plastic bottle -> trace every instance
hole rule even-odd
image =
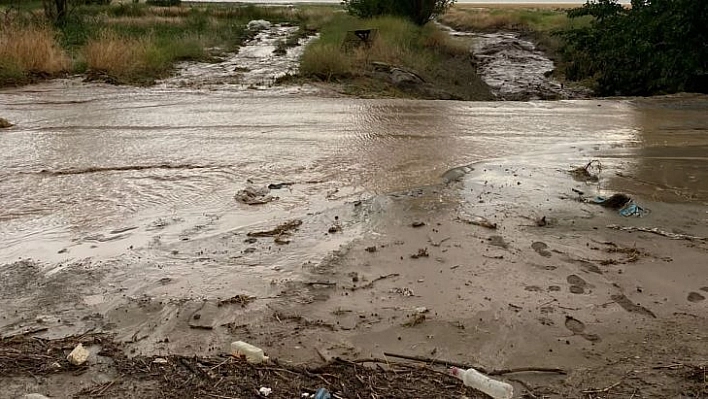
[[[249,363],[253,363],[257,364],[268,360],[268,357],[264,355],[263,350],[257,347],[242,341],[236,341],[231,343],[231,352],[232,356],[239,357],[244,356]]]
[[[464,370],[454,367],[450,371],[452,375],[463,381],[464,385],[474,388],[488,395],[494,399],[512,399],[513,395],[513,388],[510,384],[500,381],[495,380],[471,368],[467,370]]]

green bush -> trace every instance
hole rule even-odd
[[[704,0],[633,0],[630,8],[623,7],[614,0],[594,0],[582,7],[568,11],[569,17],[574,18],[588,15],[595,18],[589,27],[573,29],[560,33],[566,42],[562,50],[566,64],[566,77],[571,80],[595,79],[600,95],[645,95],[686,91],[708,92],[707,82],[708,78],[708,32],[704,25],[708,19],[708,2]]]
[[[423,25],[435,17],[444,13],[456,0],[342,0],[345,7],[350,14],[363,18],[369,18],[384,15],[390,15],[406,17],[418,25]]]
[[[146,4],[150,5],[159,6],[177,6],[181,4],[181,0],[146,0]]]

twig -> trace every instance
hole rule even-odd
[[[686,366],[682,363],[674,363],[676,364],[665,365],[661,365],[652,367],[652,369],[658,370],[659,369],[673,369],[682,367]]]
[[[550,367],[520,367],[518,368],[514,368],[493,370],[488,373],[490,375],[503,375],[508,374],[530,372],[534,372],[553,373],[565,375],[566,371],[562,369],[558,368]]]
[[[239,398],[227,396],[220,395],[209,393],[204,393],[208,396],[209,396],[222,399],[239,399]]]
[[[368,283],[364,285],[351,287],[350,286],[349,290],[354,291],[359,289],[372,288],[375,282],[389,278],[393,277],[397,277],[401,275],[398,273],[390,273],[392,274],[384,275],[380,276],[372,280]]]
[[[227,358],[227,359],[220,363],[210,368],[211,371],[215,370],[214,369],[218,368],[231,360],[231,358]]]
[[[525,367],[504,369],[492,370],[488,370],[480,366],[472,366],[465,364],[448,361],[417,356],[412,356],[396,354],[384,352],[384,355],[387,356],[423,362],[427,363],[458,367],[461,368],[468,368],[472,367],[485,374],[492,375],[500,375],[527,372],[541,372],[562,374],[566,374],[565,370],[558,368],[536,367]]]
[[[22,336],[41,332],[49,330],[48,329],[48,327],[38,327],[40,328],[36,328],[23,331],[13,334],[6,335],[1,338],[3,340],[13,338],[18,336]]]
[[[120,377],[117,378],[109,382],[104,388],[99,391],[96,395],[100,396],[112,386],[113,386],[116,381],[120,379]]]
[[[584,390],[581,392],[589,394],[594,393],[607,393],[607,392],[621,384],[623,380],[621,380],[605,388],[601,389],[596,389]]]
[[[538,397],[534,392],[533,388],[526,382],[520,379],[516,378],[511,378],[507,380],[511,381],[516,382],[523,386],[526,390],[528,395],[529,396],[533,399],[538,399]]]
[[[705,237],[693,236],[685,234],[674,233],[661,230],[657,228],[652,228],[629,226],[621,226],[612,224],[607,226],[607,228],[623,231],[631,232],[636,231],[651,233],[667,237],[676,240],[701,241],[708,241],[708,238]]]
[[[416,356],[403,355],[386,352],[384,352],[384,356],[416,361],[446,366],[452,366],[460,368],[469,368],[473,366],[456,362],[442,360]],[[483,367],[474,367],[481,372],[486,373]]]

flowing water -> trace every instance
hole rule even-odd
[[[290,217],[300,217],[380,194],[397,192],[438,183],[446,170],[490,158],[533,156],[535,164],[564,169],[602,155],[607,168],[636,176],[635,184],[644,181],[685,198],[706,201],[707,100],[703,97],[681,97],[647,100],[598,100],[551,102],[491,102],[479,103],[391,100],[330,99],[313,96],[256,95],[242,92],[211,92],[162,88],[143,89],[86,85],[69,81],[3,91],[0,97],[4,116],[17,126],[0,134],[1,251],[3,263],[25,257],[52,260],[90,256],[111,256],[131,246],[146,246],[159,231],[161,240],[178,240],[199,229],[215,234]],[[261,207],[238,204],[232,196],[248,184],[263,185],[282,182],[295,183],[288,188],[272,191],[281,199]]]

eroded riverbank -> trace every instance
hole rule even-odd
[[[696,237],[707,237],[706,97],[680,96],[659,99],[505,103],[338,99],[246,92],[206,92],[184,89],[139,89],[79,84],[71,81],[2,92],[3,109],[16,126],[2,132],[2,201],[1,332],[5,336],[38,329],[34,337],[53,338],[90,331],[109,331],[129,354],[219,355],[232,341],[243,338],[284,362],[317,363],[321,352],[353,359],[395,352],[480,364],[490,367],[550,366],[568,369],[570,377],[526,376],[522,380],[557,397],[576,397],[586,389],[602,389],[627,371],[675,362],[698,363],[705,358],[705,242],[611,229],[608,225],[649,228]],[[696,388],[675,376],[652,371],[621,383],[614,392],[640,392],[646,397],[672,397]],[[622,191],[652,212],[641,218],[625,218],[598,205],[578,202],[576,189],[586,197]],[[6,380],[9,398],[29,391],[61,394],[69,377],[59,372],[39,380],[15,376]],[[250,185],[261,187],[274,183],[293,183],[269,190],[275,201],[251,206],[236,202],[233,194]],[[598,158],[604,166],[597,180],[575,181],[567,170]],[[280,237],[248,237],[295,219],[303,223]],[[497,224],[496,230],[469,224],[477,215]],[[73,387],[76,391],[95,383],[88,379]]]

